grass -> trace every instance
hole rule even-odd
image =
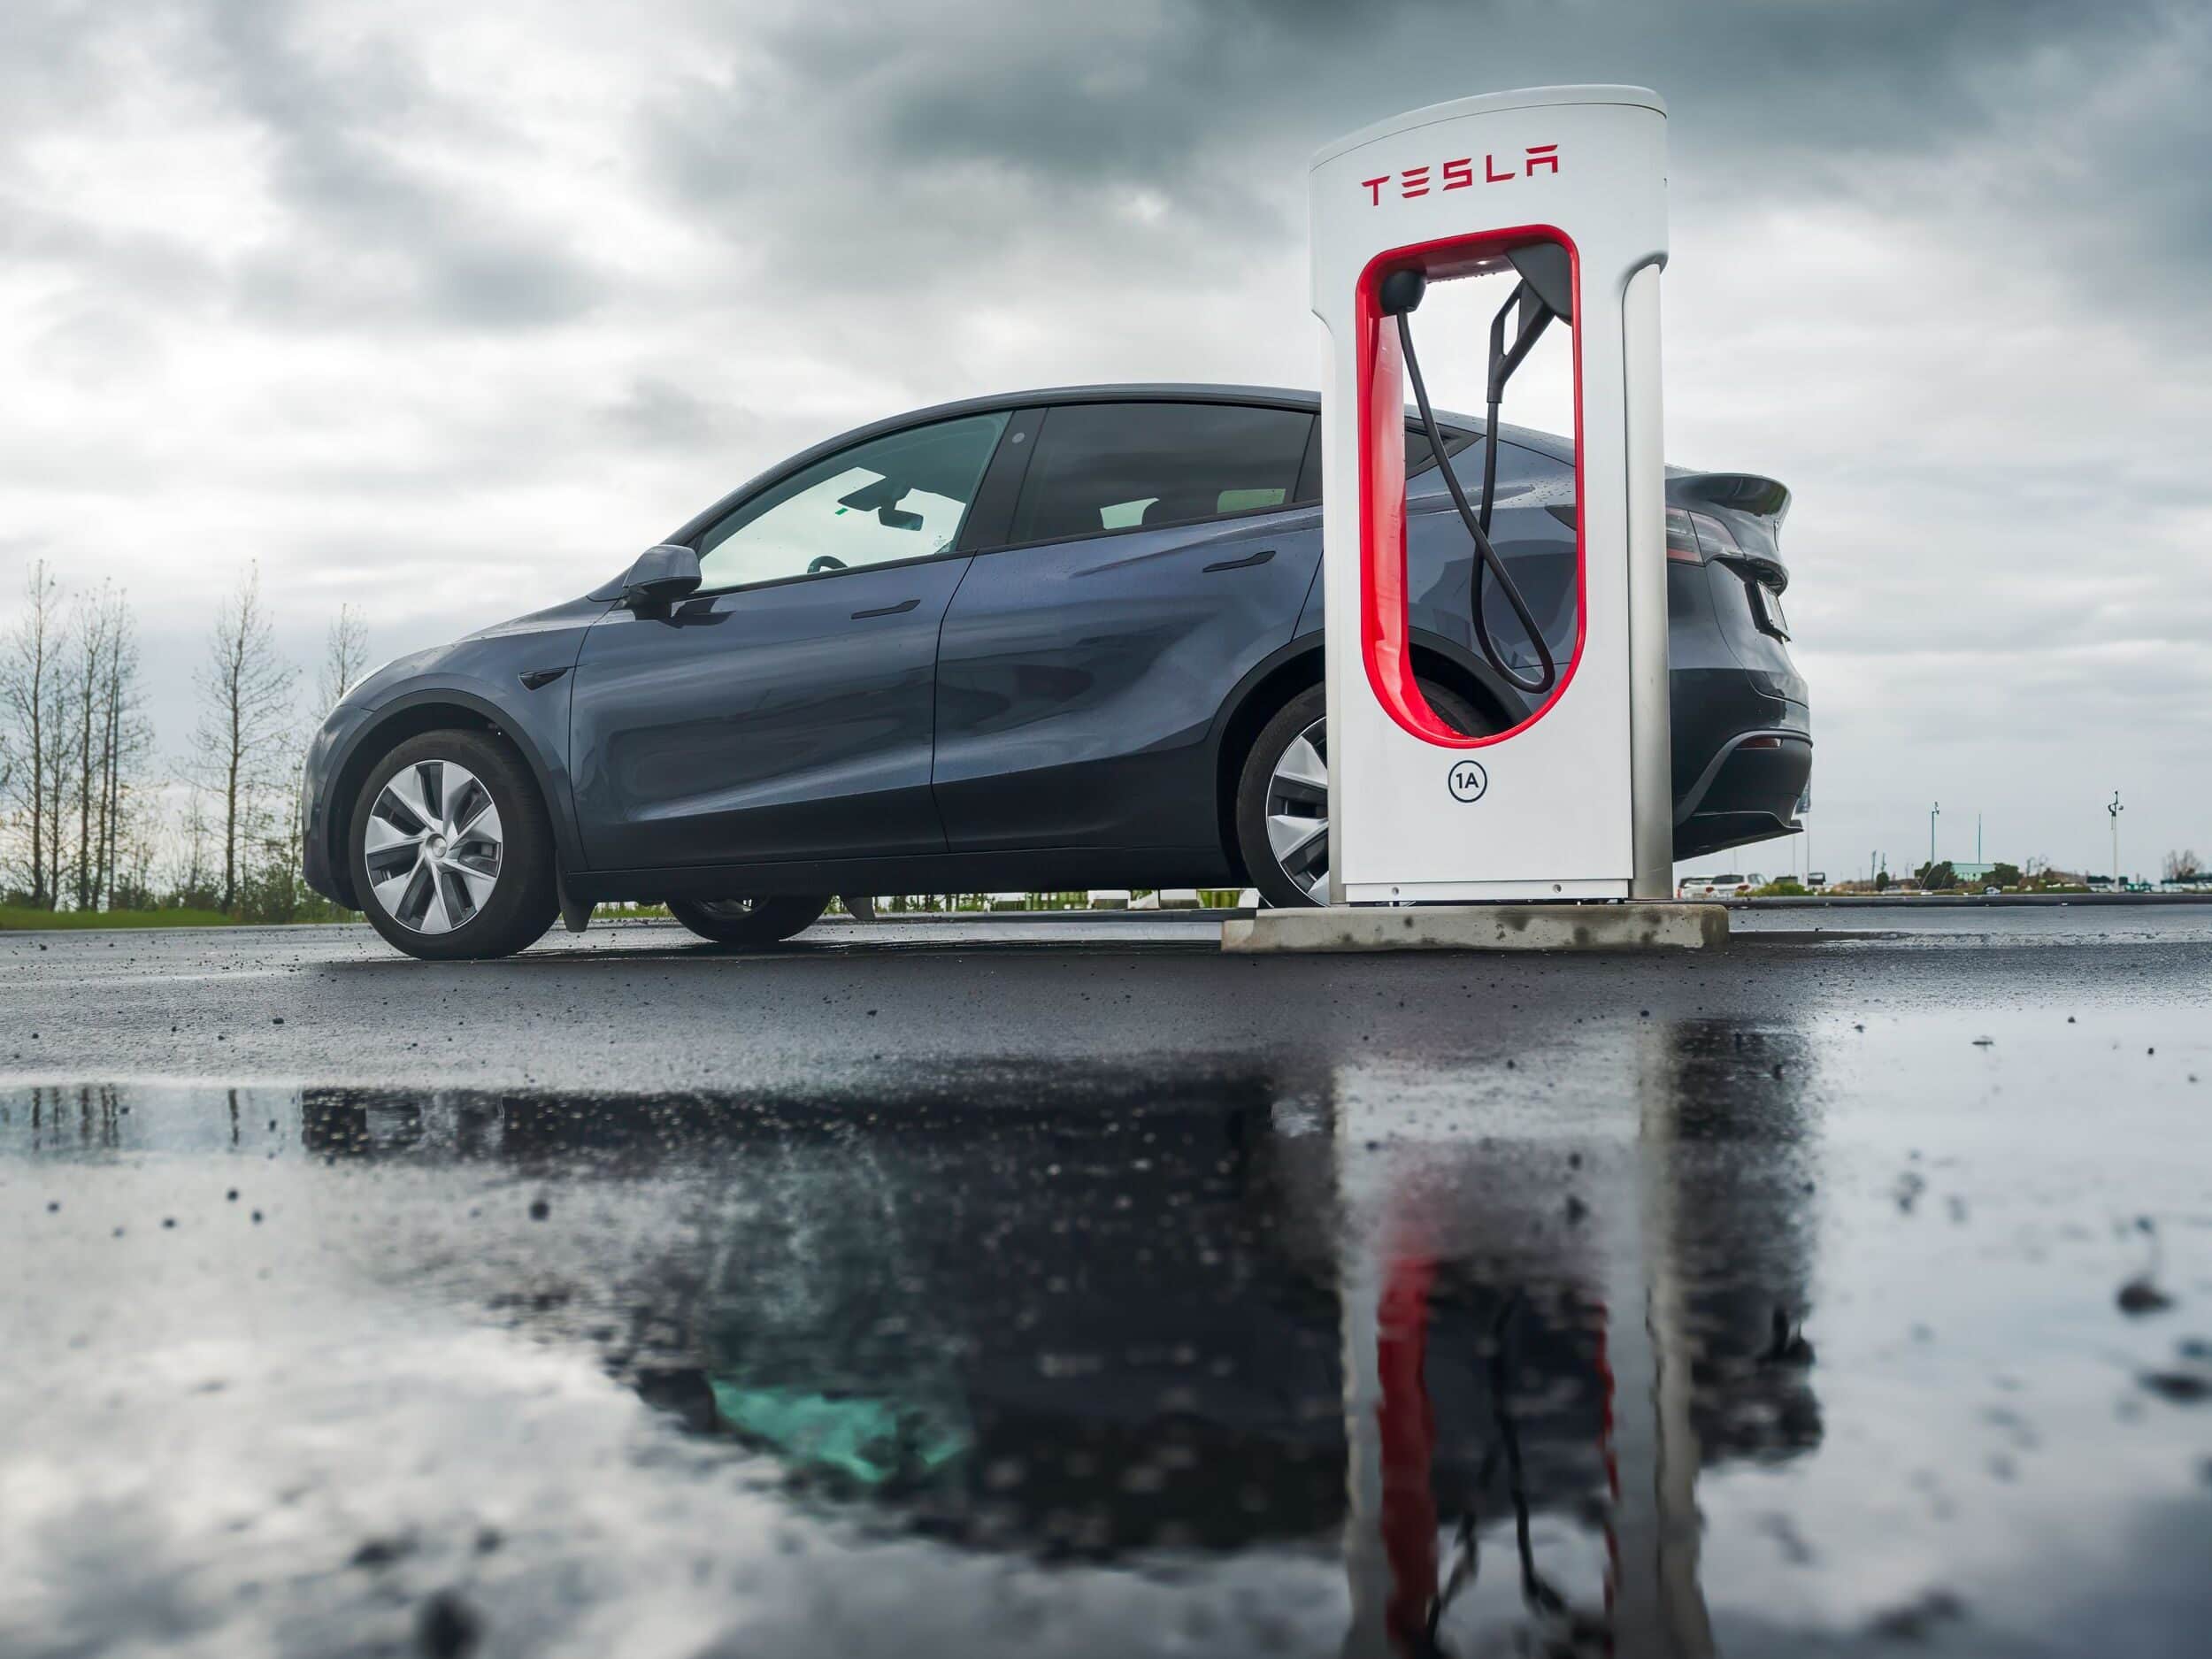
[[[234,918],[215,910],[173,908],[142,910],[56,910],[19,906],[0,906],[0,931],[26,930],[82,930],[226,926],[241,925]]]

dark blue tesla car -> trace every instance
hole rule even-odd
[[[311,743],[304,776],[305,878],[411,955],[437,957],[503,956],[603,900],[659,900],[705,939],[764,945],[806,927],[836,894],[1254,885],[1271,904],[1321,902],[1327,876],[1317,398],[1297,391],[1213,386],[1091,387],[977,399],[898,416],[822,442],[740,487],[589,595],[388,664],[345,698]],[[1676,854],[1681,859],[1791,831],[1811,769],[1807,690],[1789,657],[1777,533],[1789,495],[1770,479],[1671,470],[1668,518]],[[1417,425],[1408,428],[1409,557],[1417,664],[1432,706],[1471,734],[1503,729],[1528,705],[1475,647],[1468,605],[1474,544],[1446,492],[1443,466],[1471,480],[1483,466],[1483,423],[1442,416],[1443,455]],[[1540,432],[1500,427],[1492,535],[1552,654],[1563,661],[1576,633],[1572,445]],[[1492,605],[1492,641],[1509,666],[1537,667],[1536,640]]]

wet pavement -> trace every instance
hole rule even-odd
[[[510,964],[433,969],[388,959],[357,931],[0,938],[0,1653],[769,1655],[2195,1653],[2212,1615],[2212,907],[2124,914],[1947,911],[1947,921],[1764,911],[1717,958],[1231,962],[1170,918],[1047,930],[839,929],[787,953],[718,956],[664,927],[601,929]]]

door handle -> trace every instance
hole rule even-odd
[[[1202,566],[1202,574],[1225,571],[1254,567],[1270,562],[1274,556],[1275,550],[1271,548],[1258,550],[1245,557],[1216,562]]]
[[[919,603],[918,598],[909,598],[902,602],[886,606],[851,612],[854,620],[907,613],[917,608]]]

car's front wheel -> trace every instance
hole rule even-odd
[[[1325,687],[1316,685],[1294,697],[1261,729],[1240,771],[1234,819],[1240,853],[1248,877],[1266,904],[1277,908],[1322,905],[1328,902],[1329,854],[1329,806]],[[1463,698],[1432,680],[1421,680],[1419,687],[1432,708],[1457,731],[1481,735],[1497,729]]]
[[[511,955],[537,941],[552,923],[558,908],[552,838],[534,781],[520,757],[498,738],[472,730],[441,730],[410,738],[377,763],[357,799],[348,837],[354,887],[367,918],[385,940],[409,955],[426,959],[488,958]]]
[[[687,929],[703,938],[719,944],[758,948],[779,942],[802,931],[818,919],[829,904],[829,895],[700,901],[672,900],[667,902],[672,915]]]

